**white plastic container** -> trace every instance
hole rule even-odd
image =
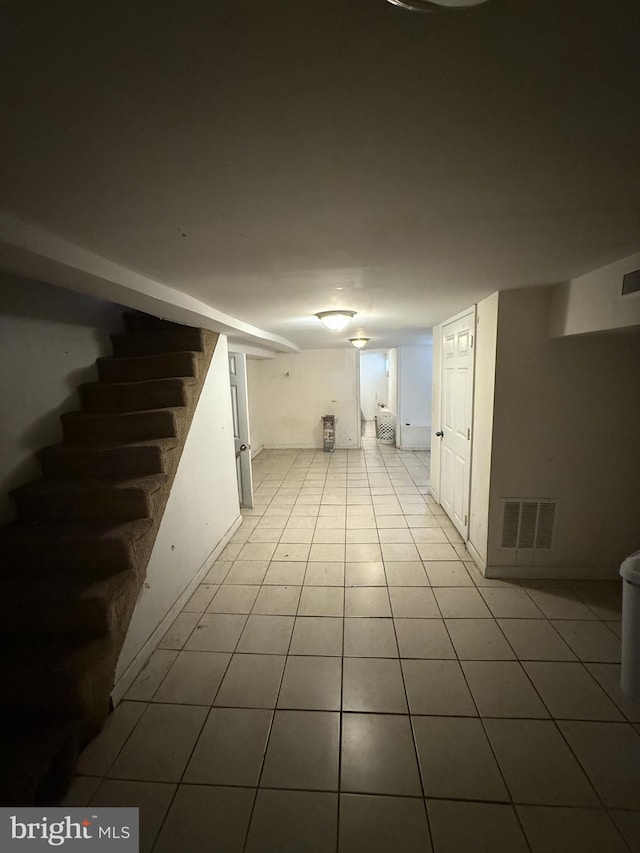
[[[635,701],[640,703],[640,550],[627,558],[621,563],[620,572],[623,582],[622,633],[621,684],[622,690]]]

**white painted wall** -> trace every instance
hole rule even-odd
[[[176,602],[181,602],[208,568],[226,542],[240,517],[237,486],[226,337],[220,336],[200,397],[148,565],[146,582],[142,589],[129,627],[116,672],[116,682],[126,673],[128,683],[142,666],[174,617]]]
[[[471,457],[471,478],[468,539],[483,568],[487,565],[488,532],[493,430],[494,402],[499,294],[496,292],[477,304],[477,320],[475,350],[474,412]]]
[[[387,352],[389,371],[389,394],[388,407],[397,417],[398,411],[398,351],[396,347]]]
[[[387,405],[389,396],[389,382],[386,371],[386,352],[360,352],[360,373],[361,409],[365,420],[369,421],[373,420],[379,410],[379,404]]]
[[[14,511],[8,491],[41,475],[40,468],[34,453],[44,447],[62,440],[62,431],[59,419],[60,414],[81,408],[76,389],[80,383],[97,379],[95,358],[111,354],[109,335],[122,331],[121,306],[33,280],[0,273],[0,444],[0,524],[12,520]]]
[[[553,295],[546,287],[500,292],[499,303],[488,549],[489,574],[492,566],[518,576],[550,570],[554,576],[596,576],[606,572],[613,579],[623,558],[640,547],[640,494],[637,473],[640,468],[640,444],[637,437],[640,418],[639,370],[640,360],[640,331],[552,339],[547,335]],[[500,548],[502,498],[556,498],[559,502],[555,538],[551,550],[511,552]]]
[[[322,448],[322,414],[336,414],[336,448],[355,448],[359,446],[360,420],[358,405],[358,388],[357,351],[351,347],[349,349],[309,350],[293,355],[278,355],[268,360],[251,362],[249,370],[249,393],[251,428],[254,442],[268,448]]]
[[[430,448],[431,440],[433,347],[429,346],[403,346],[398,348],[398,405],[397,428],[397,446],[404,450],[425,450]]]
[[[622,280],[625,274],[640,268],[640,253],[626,258],[558,286],[553,292],[550,320],[551,335],[555,337],[565,336],[640,326],[640,294],[621,296]]]

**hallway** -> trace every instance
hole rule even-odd
[[[362,451],[264,451],[254,460],[255,508],[244,513],[243,524],[175,622],[97,740],[84,753],[65,805],[135,805],[141,808],[142,850],[155,852],[302,853],[306,851],[478,853],[614,853],[640,850],[640,707],[625,699],[618,687],[620,592],[619,583],[502,582],[486,579],[476,570],[452,524],[428,495],[429,453],[402,453],[366,435]]]

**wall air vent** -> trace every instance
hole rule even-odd
[[[640,269],[628,273],[623,276],[622,296],[640,292]]]
[[[551,549],[557,501],[549,499],[506,499],[504,503],[501,547],[513,549]]]

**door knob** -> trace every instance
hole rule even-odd
[[[434,434],[437,436],[442,438],[444,436],[444,432],[442,431],[438,431]]]
[[[247,446],[246,444],[242,444],[240,447],[240,451],[245,451],[247,450]]]

